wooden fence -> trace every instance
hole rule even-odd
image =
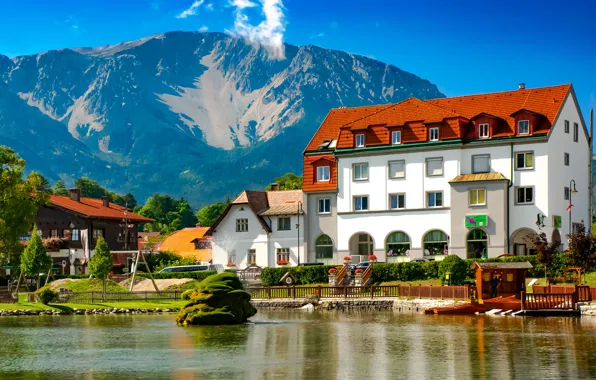
[[[527,294],[522,291],[522,310],[576,310],[577,306],[577,293],[541,293]]]
[[[368,298],[391,297],[422,298],[445,299],[468,299],[470,294],[468,286],[402,286],[398,285],[374,286],[339,286],[335,287],[325,286],[312,287],[306,286],[282,287],[256,287],[248,288],[247,290],[253,299],[300,298],[311,295],[315,295],[321,298]]]
[[[577,286],[573,285],[569,286],[561,285],[557,285],[539,286],[535,285],[533,288],[533,294],[572,294],[577,292],[577,302],[589,302],[596,299],[596,286],[578,285]]]
[[[148,301],[181,300],[182,291],[168,291],[156,292],[146,291],[144,292],[107,292],[105,302],[141,301]],[[84,304],[102,302],[102,292],[90,291],[92,292],[69,292],[59,293],[56,303],[77,303]]]

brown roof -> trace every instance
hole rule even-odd
[[[460,175],[451,180],[450,183],[461,182],[486,181],[490,181],[507,180],[507,178],[502,174],[498,172],[491,172],[489,173],[484,173],[466,174]]]
[[[529,269],[533,268],[532,264],[526,261],[522,262],[475,262],[474,265],[479,267],[484,270],[503,269]]]
[[[51,195],[49,201],[51,205],[70,211],[74,212],[89,218],[114,219],[123,219],[126,208],[122,206],[110,202],[107,207],[103,206],[103,199],[87,198],[82,197],[79,202],[73,200],[68,196]],[[154,220],[134,213],[128,212],[126,216],[130,222],[153,222]]]

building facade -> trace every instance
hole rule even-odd
[[[591,147],[590,138],[571,85],[534,89],[521,88],[514,91],[424,101],[412,98],[396,104],[366,107],[333,109],[326,118],[304,152],[304,184],[307,260],[337,263],[347,254],[360,261],[373,252],[381,261],[396,262],[420,258],[440,260],[447,254],[456,254],[463,258],[496,257],[505,254],[524,255],[533,253],[533,241],[538,233],[544,232],[548,240],[561,242],[561,250],[567,246],[566,235],[581,223],[590,223],[590,179]]]

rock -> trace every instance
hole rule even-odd
[[[309,304],[302,306],[301,309],[309,311],[314,311],[315,308],[314,305],[309,303]]]

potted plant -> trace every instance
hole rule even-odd
[[[368,256],[369,261],[374,262],[378,261],[377,260],[377,259],[376,255],[372,254]]]
[[[351,262],[351,258],[350,256],[346,256],[343,258],[344,264],[347,264]]]
[[[55,237],[53,238],[49,238],[43,239],[43,244],[48,252],[55,252],[59,251],[62,247],[63,243],[62,239]]]
[[[231,263],[226,264],[228,265],[226,266],[230,268],[235,266],[235,264],[230,262]]]
[[[363,272],[364,271],[360,268],[359,268],[355,270],[355,273],[358,274],[362,274]]]
[[[330,274],[335,274],[337,270],[335,269],[337,268],[330,268],[328,272]]]

